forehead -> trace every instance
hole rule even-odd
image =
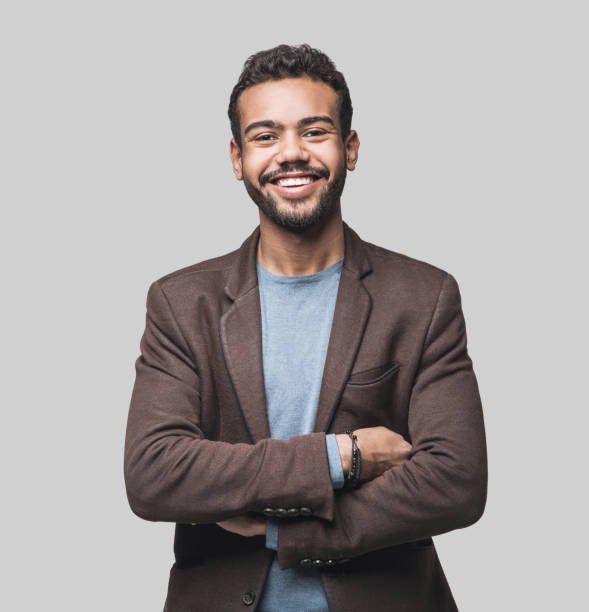
[[[255,121],[272,120],[285,124],[295,124],[300,118],[318,115],[327,115],[331,117],[335,124],[339,125],[337,94],[330,86],[323,82],[306,77],[288,78],[260,83],[247,88],[240,96],[238,102],[238,110],[242,132],[248,124]]]

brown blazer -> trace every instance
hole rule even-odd
[[[175,562],[170,574],[166,611],[256,610],[274,552],[265,548],[264,536],[246,538],[222,530],[214,522],[245,513],[290,514],[280,522],[277,555],[281,569],[312,563],[319,567],[330,608],[333,612],[398,610],[418,612],[456,611],[456,606],[430,537],[475,523],[484,511],[487,487],[486,445],[480,395],[469,355],[459,289],[453,276],[434,266],[365,242],[344,222],[345,253],[314,432],[286,440],[270,439],[263,382],[260,304],[255,263],[259,226],[236,251],[168,274],[149,286],[146,321],[129,412],[125,451],[125,480],[131,509],[145,520],[176,522]],[[334,491],[329,475],[325,434],[381,424],[403,435],[413,446],[410,460],[352,491]]]

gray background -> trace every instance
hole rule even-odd
[[[3,610],[161,610],[172,558],[172,526],[141,521],[127,508],[122,475],[123,438],[149,283],[167,272],[236,248],[257,224],[257,210],[232,174],[228,157],[229,127],[225,112],[230,91],[248,54],[277,44],[308,42],[328,53],[348,78],[361,145],[358,169],[349,176],[343,199],[343,217],[364,239],[434,264],[454,274],[460,285],[472,357],[484,404],[490,471],[487,511],[475,526],[435,538],[438,551],[461,611],[520,610],[577,610],[586,607],[584,502],[587,324],[585,223],[581,223],[582,208],[588,204],[587,15],[582,2],[511,2],[211,3],[204,10],[194,2],[3,2],[0,11],[0,156],[2,219],[2,500]]]

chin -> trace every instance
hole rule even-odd
[[[312,227],[315,227],[320,225],[333,215],[337,208],[336,206],[332,206],[326,207],[321,205],[321,203],[317,203],[311,208],[306,210],[304,214],[289,214],[272,207],[263,211],[268,218],[280,226],[291,231],[300,233]]]

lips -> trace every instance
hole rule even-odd
[[[273,180],[272,183],[281,187],[296,187],[312,183],[314,181],[319,177],[317,177],[310,175],[300,176],[280,177]]]
[[[327,178],[329,172],[313,168],[306,168],[304,169],[269,173],[261,178],[261,183],[269,182],[273,184],[297,186],[304,183],[299,181],[305,181],[305,183],[322,178]]]
[[[320,183],[321,177],[309,174],[302,174],[298,175],[284,175],[276,177],[270,181],[268,183],[272,190],[284,197],[288,197],[299,198],[304,197],[312,193],[315,189],[318,183]]]

